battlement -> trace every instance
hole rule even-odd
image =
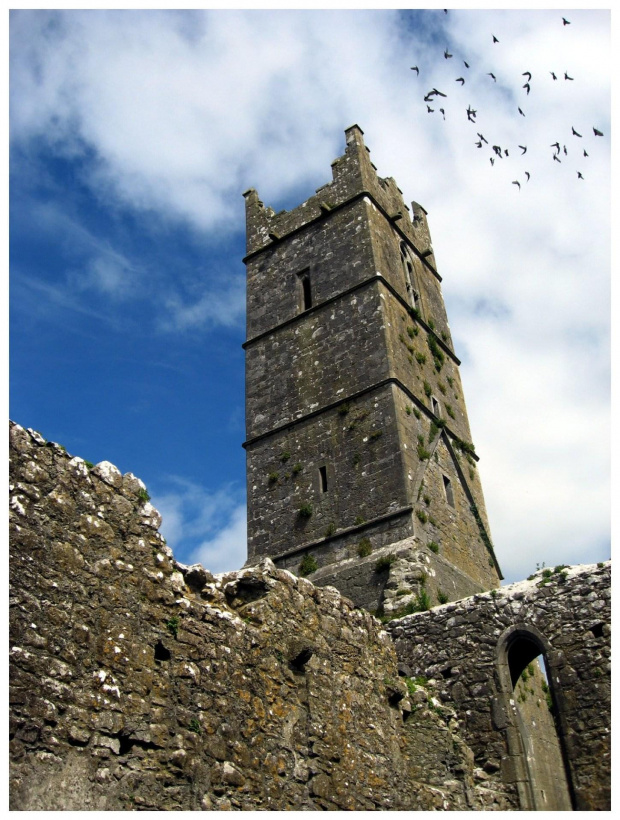
[[[362,129],[356,124],[345,129],[346,141],[345,153],[332,162],[332,181],[318,188],[315,194],[293,210],[276,212],[260,200],[258,193],[253,187],[244,192],[246,207],[246,252],[249,257],[260,252],[358,198],[369,197],[375,206],[393,223],[419,256],[435,271],[435,263],[424,208],[415,202],[411,202],[411,213],[404,201],[402,192],[392,177],[380,178],[370,158],[370,149],[365,146]]]

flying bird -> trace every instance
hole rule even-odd
[[[556,74],[552,71],[549,73],[551,73],[553,80],[557,80],[557,78]]]
[[[561,152],[560,151],[560,147],[559,142],[557,142],[555,143],[550,145],[550,147],[554,147],[557,149],[557,153]]]
[[[567,154],[567,150],[565,144],[563,147],[563,151],[566,156]]]
[[[522,76],[527,76],[528,80],[526,81],[530,82],[531,80],[532,74],[528,71],[522,73]]]
[[[502,150],[500,146],[495,145],[493,146],[492,147],[494,152],[501,158],[502,158]]]
[[[525,115],[521,108],[519,107],[518,106],[518,111],[521,115],[525,117]]]
[[[566,18],[562,17],[562,21],[564,26],[568,25],[571,23]]]
[[[469,65],[466,61],[464,61],[463,60],[465,67],[469,69],[470,66]]]
[[[412,67],[411,66],[411,70],[417,71],[416,72],[419,77],[419,69],[417,65]]]
[[[526,89],[528,96],[530,92],[530,87],[529,83],[525,82],[527,83],[522,86]]]
[[[425,102],[429,102],[432,100],[433,96],[433,92],[431,91],[432,92],[428,92],[424,99]]]
[[[578,170],[577,174],[578,178],[583,179],[584,179],[583,175]]]
[[[526,153],[528,147],[520,145],[518,147],[522,149],[522,155]]]
[[[477,135],[480,139],[483,142],[487,144],[488,144],[488,141],[484,138],[482,134],[478,133],[477,134]]]
[[[582,135],[577,132],[574,128],[573,126],[572,128],[572,134],[577,137],[582,138]]]
[[[433,110],[427,103],[427,112],[430,113],[434,112],[434,108]]]
[[[589,155],[585,149],[584,148],[584,153],[583,151],[584,157],[588,157]]]
[[[482,141],[479,141],[474,144],[479,148],[483,147],[482,146]]]
[[[445,110],[442,108],[439,109],[439,110],[442,114],[443,116],[444,121],[445,119]]]
[[[468,120],[474,122],[475,120],[476,115],[476,111],[472,109],[471,110],[471,106],[468,106],[468,108],[466,112],[467,114]]]
[[[526,178],[527,176],[527,181],[529,181],[530,177],[530,173],[526,171],[525,173],[524,171]]]
[[[491,77],[494,81],[495,82],[496,82],[496,78],[494,74],[490,72],[487,75]]]
[[[493,167],[494,164],[494,158],[492,157],[490,157],[490,162]]]
[[[494,36],[496,35],[492,35],[493,39],[493,43],[497,43],[500,41]]]
[[[602,132],[595,128],[593,128],[594,134],[596,136],[604,136]]]
[[[460,77],[455,80],[456,82],[460,82],[462,86],[465,82],[464,78]]]
[[[453,57],[453,55],[449,53],[447,47],[445,51],[444,50],[444,55],[445,59],[448,59]]]
[[[509,156],[509,154],[508,149],[504,149],[504,152],[505,156]]]
[[[518,186],[518,187],[520,191],[520,186],[521,188],[519,181],[513,181],[512,184],[514,184]]]
[[[558,156],[558,154],[554,154],[553,156],[553,160],[557,161],[557,162],[561,163],[561,161]]]
[[[574,78],[570,77],[567,73],[566,71],[564,74],[564,79],[567,80],[574,80]]]
[[[435,88],[432,89],[434,90],[432,90],[434,94],[443,97],[447,97],[447,95],[439,91]]]

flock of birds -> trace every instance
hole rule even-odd
[[[449,95],[433,87],[423,98],[426,105],[427,113],[432,114],[438,111],[442,116],[445,122],[446,114],[443,101]],[[480,150],[486,144],[492,151],[489,160],[491,165],[510,156],[508,148],[502,148],[499,144],[491,145],[482,133],[476,132],[478,139],[474,144]],[[561,164],[564,157],[568,156],[567,146],[557,141],[549,146],[554,149],[552,160]],[[522,87],[528,97],[532,89],[532,73],[525,70],[521,75],[526,79]],[[465,113],[469,122],[476,123],[477,111],[469,104]],[[466,83],[466,76],[460,76],[454,79],[463,88]],[[573,125],[571,137],[583,139],[583,135],[576,130]],[[454,59],[447,46],[443,55],[445,60]],[[598,128],[593,127],[593,137],[603,137],[604,135]],[[485,74],[496,84],[497,76],[490,71]],[[526,154],[528,149],[526,145],[518,145],[522,156]],[[564,71],[564,81],[574,82],[574,78]],[[419,78],[420,72],[419,66],[415,65],[410,67]],[[558,75],[553,71],[549,71],[552,81],[558,81]],[[562,26],[571,25],[571,21],[562,16]],[[521,107],[517,106],[518,114],[523,117],[527,116]],[[492,33],[492,44],[499,44],[499,39]],[[521,189],[521,182],[513,179],[512,184]],[[577,178],[583,180],[585,176],[577,169]],[[525,170],[525,181],[529,183],[530,173]],[[470,69],[470,65],[467,61],[462,60],[466,69]],[[590,155],[583,147],[583,159]],[[446,15],[448,10],[443,9]]]

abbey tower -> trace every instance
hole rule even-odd
[[[411,212],[393,178],[380,179],[364,144],[362,131],[356,124],[346,130],[346,152],[332,163],[333,179],[299,207],[278,213],[264,206],[254,188],[245,192],[247,229],[246,447],[248,491],[248,564],[268,555],[280,566],[306,574],[318,585],[332,584],[363,606],[380,608],[391,585],[391,595],[419,592],[423,585],[440,599],[454,600],[498,585],[502,576],[494,554],[460,378],[424,209],[413,201]]]

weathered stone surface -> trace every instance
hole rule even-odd
[[[122,476],[110,465],[93,469],[20,427],[11,424],[11,497],[18,476],[24,487],[19,504],[11,508],[10,717],[10,801],[13,810],[392,810],[505,808],[508,804],[500,792],[491,800],[473,777],[473,755],[460,738],[457,718],[419,685],[412,695],[399,677],[394,646],[379,622],[331,587],[319,588],[265,560],[259,566],[215,576],[200,567],[179,566],[152,523],[156,514],[145,511],[144,486],[134,477]],[[72,503],[58,504],[60,493]]]
[[[334,585],[361,606],[393,610],[394,603],[382,599],[387,586],[370,572],[366,554],[414,538],[416,551],[426,549],[435,600],[454,599],[496,586],[501,575],[493,552],[459,374],[459,360],[454,353],[424,209],[414,202],[410,213],[394,180],[378,177],[358,126],[346,129],[346,152],[332,164],[333,180],[296,208],[276,214],[262,203],[253,188],[246,192],[247,255],[246,432],[248,499],[248,564],[268,555],[279,565],[298,572],[305,557],[304,573],[317,569],[312,581]]]
[[[537,807],[548,801],[566,801],[550,808],[570,808],[570,794],[553,795],[554,784],[564,774],[559,749],[563,746],[575,809],[604,811],[610,807],[610,714],[611,700],[609,659],[610,645],[610,562],[599,564],[539,571],[533,579],[390,622],[386,628],[393,638],[400,662],[407,665],[413,676],[427,676],[439,681],[438,694],[442,702],[454,705],[464,727],[464,738],[488,776],[486,783],[504,789],[523,780],[523,763],[515,752],[523,743],[518,726],[526,726],[530,744],[528,765],[536,778],[546,784]],[[515,635],[536,642],[545,657],[560,744],[555,751],[550,740],[555,728],[547,706],[544,681],[536,666],[528,666],[529,672],[513,686],[505,676],[507,648]],[[530,808],[527,802],[532,796],[521,794],[522,808]]]

